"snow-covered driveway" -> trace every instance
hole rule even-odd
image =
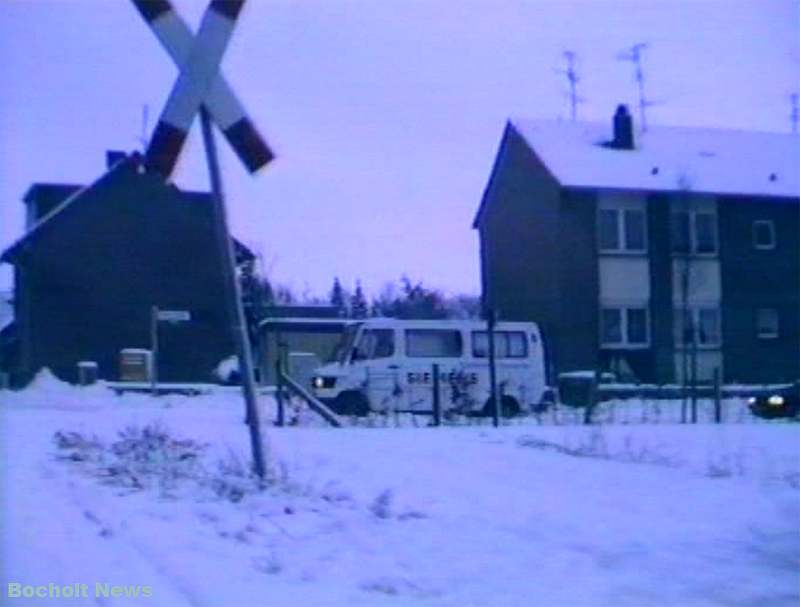
[[[152,402],[148,397],[114,397],[92,389],[43,391],[40,400],[12,397],[2,408],[2,574],[4,605],[128,605],[181,606],[286,605],[611,606],[800,605],[800,490],[792,486],[797,463],[797,425],[613,427],[600,430],[522,426],[492,428],[290,428],[269,430],[273,461],[283,480],[280,486],[235,503],[187,489],[177,497],[162,497],[157,489],[133,492],[101,484],[74,464],[56,460],[52,436],[57,429],[89,431],[109,438],[126,424],[160,420],[177,435],[212,442],[209,458],[230,450],[246,454],[246,436],[235,394]],[[7,598],[8,582],[31,585],[87,583],[88,598],[35,599]],[[94,596],[96,583],[149,588],[151,596],[135,598]],[[572,456],[553,446],[576,447],[602,440],[605,458]],[[740,474],[722,464],[737,458],[753,463]],[[631,441],[650,446],[630,462]],[[669,457],[649,457],[661,448]]]

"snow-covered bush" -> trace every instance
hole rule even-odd
[[[168,430],[160,424],[154,423],[143,427],[128,426],[119,433],[118,439],[109,446],[112,461],[104,468],[110,483],[137,488],[146,487],[151,480],[156,479],[163,494],[174,488],[180,481],[195,478],[200,472],[201,464],[197,460],[206,447],[192,440],[178,440],[171,436]]]
[[[213,372],[214,375],[217,380],[224,384],[229,384],[238,381],[239,375],[239,366],[238,357],[231,355],[218,363]]]
[[[53,439],[57,447],[62,450],[67,451],[67,453],[58,457],[61,459],[67,459],[77,462],[85,461],[98,458],[102,452],[102,444],[97,436],[92,435],[88,437],[78,432],[65,432],[59,431],[54,434]]]
[[[238,502],[246,495],[259,491],[263,484],[249,468],[243,458],[230,451],[226,457],[209,464],[206,455],[207,445],[191,439],[178,439],[164,426],[157,422],[142,426],[127,426],[117,434],[116,440],[105,442],[93,435],[89,436],[73,431],[59,431],[52,437],[59,452],[56,458],[81,464],[86,472],[107,484],[134,490],[158,489],[162,496],[173,496],[180,487],[189,486],[230,501]],[[273,473],[268,477],[268,485],[288,484],[287,474],[284,469],[281,474]]]

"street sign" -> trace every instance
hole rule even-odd
[[[159,321],[174,322],[185,322],[191,320],[191,315],[189,311],[185,310],[158,310],[157,317]]]
[[[167,101],[146,152],[145,167],[168,178],[171,174],[194,118],[202,105],[207,109],[240,159],[252,174],[273,160],[274,155],[247,115],[243,107],[220,72],[220,64],[244,0],[212,0],[203,17],[198,33],[194,36],[186,23],[174,10],[168,0],[131,0],[180,70],[180,74]]]

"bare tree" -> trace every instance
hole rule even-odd
[[[678,249],[673,244],[672,248],[680,262],[680,289],[681,311],[679,328],[680,334],[682,378],[681,376],[682,391],[681,422],[686,424],[688,403],[687,394],[691,390],[693,420],[696,414],[695,389],[697,370],[697,328],[695,324],[695,316],[689,305],[690,293],[694,280],[693,274],[692,223],[691,215],[694,210],[694,198],[691,193],[691,182],[687,175],[681,175],[678,180],[679,192],[674,216],[676,222],[673,237],[682,234],[685,240]],[[684,214],[686,222],[684,235],[680,214]]]

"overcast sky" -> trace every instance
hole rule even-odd
[[[608,121],[617,103],[635,101],[631,65],[614,59],[618,52],[637,41],[650,43],[644,59],[648,95],[660,103],[650,110],[649,122],[788,132],[790,92],[800,89],[800,3],[793,0],[591,0],[575,1],[329,0],[323,1],[249,0],[223,64],[223,72],[280,158],[256,176],[249,176],[220,138],[225,182],[234,233],[263,255],[265,267],[275,281],[320,294],[328,291],[335,274],[349,287],[359,277],[371,292],[404,273],[447,291],[479,292],[477,238],[470,225],[485,185],[504,124],[509,116],[558,119],[569,116],[561,52],[570,48],[579,54],[581,118]],[[143,106],[148,106],[151,130],[178,73],[174,65],[127,0],[5,0],[0,7],[0,55],[4,61],[0,95],[0,247],[4,248],[22,234],[24,217],[21,197],[32,182],[88,183],[101,176],[105,150],[141,148]],[[197,190],[208,187],[197,122],[175,178],[179,185]],[[207,2],[199,0],[172,0],[194,28]],[[0,274],[0,289],[11,285],[7,265]]]

